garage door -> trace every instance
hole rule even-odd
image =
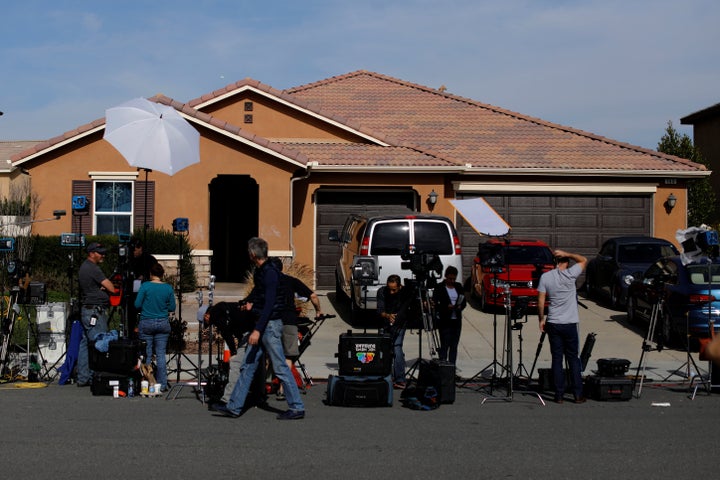
[[[461,198],[471,198],[481,196],[502,216],[511,227],[511,237],[516,238],[530,238],[542,240],[553,248],[558,248],[585,255],[589,258],[594,257],[605,240],[615,236],[638,235],[652,235],[652,199],[649,194],[635,195],[546,195],[490,194],[488,195],[467,195]],[[465,272],[463,278],[469,274],[469,268],[476,253],[481,237],[458,216],[458,229],[463,250]]]
[[[317,289],[328,290],[335,288],[335,266],[338,256],[338,243],[328,241],[328,234],[330,230],[341,230],[349,214],[361,214],[369,216],[411,212],[415,210],[417,194],[411,190],[356,190],[352,191],[344,190],[325,190],[321,189],[316,192],[316,263],[315,267],[317,283]]]

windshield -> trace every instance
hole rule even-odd
[[[618,262],[623,263],[651,263],[659,258],[667,256],[671,256],[676,254],[673,250],[671,246],[658,244],[630,244],[628,245],[620,245],[618,253]]]
[[[551,251],[548,247],[540,246],[511,246],[506,247],[505,253],[506,257],[505,259],[507,264],[530,264],[534,265],[543,264],[553,264],[553,255]]]

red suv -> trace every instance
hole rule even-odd
[[[509,285],[512,305],[518,297],[527,297],[528,307],[537,308],[537,287],[540,276],[545,272],[554,268],[553,253],[547,243],[537,240],[504,239],[494,238],[480,244],[478,253],[474,260],[472,271],[472,293],[480,299],[481,310],[488,311],[494,307],[502,307],[505,303],[505,287]]]

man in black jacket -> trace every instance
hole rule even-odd
[[[286,363],[282,344],[283,326],[283,316],[288,304],[287,298],[290,293],[280,285],[280,273],[275,265],[268,261],[268,243],[260,238],[254,237],[248,241],[248,251],[251,261],[255,264],[254,283],[257,295],[253,295],[253,310],[260,313],[255,327],[248,337],[248,346],[239,378],[234,387],[227,405],[219,404],[212,409],[228,417],[238,417],[242,414],[246,398],[255,372],[264,351],[270,358],[275,374],[282,383],[289,409],[278,416],[279,420],[292,420],[305,418],[305,409],[297,385],[291,372]]]

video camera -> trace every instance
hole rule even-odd
[[[681,256],[682,265],[700,261],[704,255],[714,258],[718,257],[720,242],[717,231],[711,229],[704,224],[699,227],[693,227],[683,230],[678,230],[676,234],[676,238],[681,245],[683,249]]]
[[[443,265],[438,255],[429,253],[417,252],[413,245],[408,245],[401,253],[401,257],[403,261],[400,267],[405,270],[410,270],[414,275],[417,281],[421,283],[425,283],[428,288],[434,288],[437,284],[437,278],[442,275]],[[430,275],[434,272],[437,275]]]

